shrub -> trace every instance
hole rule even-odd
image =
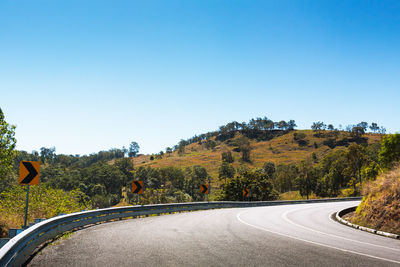
[[[28,221],[33,221],[34,218],[48,218],[56,216],[60,213],[70,213],[86,209],[91,206],[87,200],[87,196],[78,189],[67,192],[60,189],[54,189],[42,184],[37,186],[31,186],[29,196],[29,214]],[[19,186],[13,186],[0,194],[0,208],[1,220],[6,227],[19,227],[23,225],[25,208],[26,194],[25,187]]]

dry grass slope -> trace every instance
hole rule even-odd
[[[391,171],[383,174],[378,177],[376,181],[366,183],[363,187],[363,193],[364,197],[354,215],[349,219],[354,223],[383,231],[400,234],[400,166]]]

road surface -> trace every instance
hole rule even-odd
[[[193,212],[128,220],[97,225],[74,233],[70,238],[45,248],[30,262],[29,266],[400,266],[400,241],[364,232],[339,224],[331,219],[332,213],[345,208],[358,205],[359,201],[304,204],[236,209],[225,209]]]

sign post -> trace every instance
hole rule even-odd
[[[28,228],[27,227],[28,210],[29,202],[29,192],[30,186],[28,183],[27,187],[26,202],[25,214],[24,223],[24,229]]]
[[[30,161],[22,161],[20,162],[19,175],[19,184],[22,185],[27,185],[26,207],[25,210],[24,229],[28,228],[27,227],[28,217],[29,197],[29,193],[30,185],[38,185],[39,183],[39,178],[40,162]]]

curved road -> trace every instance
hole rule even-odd
[[[351,202],[340,202],[232,209],[211,210],[129,220],[103,224],[75,232],[70,238],[52,246],[48,246],[31,261],[30,266],[204,266],[372,266],[400,266],[400,241],[379,236],[353,229],[333,221],[330,217],[335,211],[359,204],[358,200]]]

